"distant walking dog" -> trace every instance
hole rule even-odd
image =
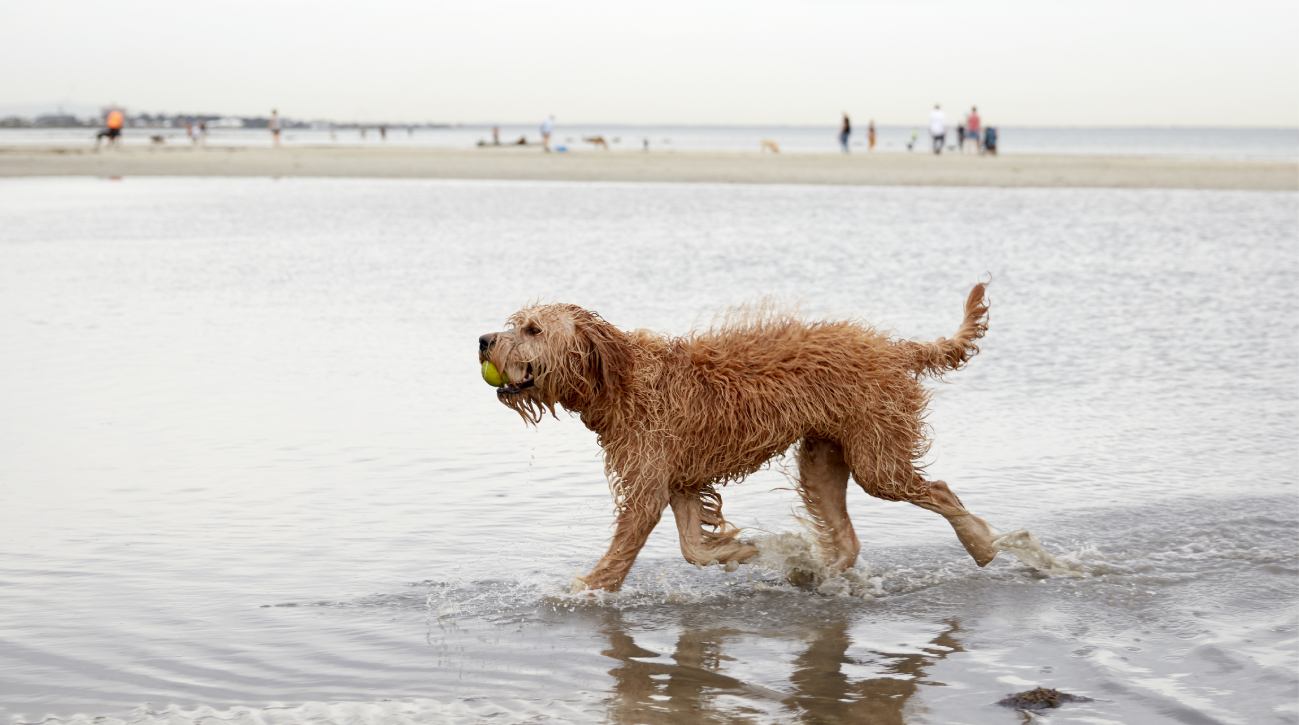
[[[740,480],[797,444],[798,490],[817,531],[826,565],[841,571],[852,567],[861,549],[845,507],[849,475],[869,494],[886,500],[906,501],[944,516],[978,566],[986,565],[997,555],[990,526],[967,510],[944,482],[926,479],[918,462],[928,449],[922,420],[929,397],[919,378],[961,368],[978,350],[975,342],[986,332],[987,314],[983,283],[968,294],[962,324],[954,337],[926,343],[891,339],[869,327],[849,322],[806,322],[790,317],[766,317],[682,337],[665,337],[645,331],[623,332],[589,310],[565,303],[528,307],[511,316],[505,330],[480,337],[479,360],[496,378],[498,399],[533,425],[558,406],[579,414],[583,423],[597,434],[616,508],[616,529],[607,553],[582,581],[590,589],[618,590],[666,507],[672,507],[685,560],[697,565],[722,564],[729,570],[758,554],[722,516],[719,486]]]
[[[601,135],[595,135],[597,136],[584,137],[582,140],[593,145],[593,147],[600,148],[608,152],[609,148],[609,145],[607,140]]]
[[[769,139],[763,139],[760,143],[760,152],[765,152],[769,151],[775,154],[780,154],[780,149],[779,145],[775,140]]]

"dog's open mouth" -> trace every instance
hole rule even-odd
[[[528,363],[526,367],[524,379],[517,382],[509,382],[497,388],[497,395],[515,395],[534,386],[533,369],[532,364]]]

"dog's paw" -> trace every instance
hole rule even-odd
[[[586,591],[591,590],[583,576],[575,576],[570,583],[569,592],[575,594]]]

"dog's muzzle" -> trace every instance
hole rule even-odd
[[[515,395],[535,386],[535,381],[533,377],[533,365],[529,362],[526,367],[524,380],[507,383],[496,388],[498,396],[507,395]],[[498,333],[488,333],[479,337],[479,357],[481,363],[489,359],[488,354],[497,341]]]
[[[514,383],[508,383],[497,388],[497,392],[498,396],[507,395],[515,395],[535,386],[535,380],[533,377],[533,368],[530,362],[526,367],[525,376],[524,380]]]

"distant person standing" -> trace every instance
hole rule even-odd
[[[96,137],[96,151],[100,146],[102,139],[107,138],[108,142],[111,147],[116,147],[123,128],[125,119],[124,113],[119,109],[113,108],[106,114],[105,121],[105,128],[98,133]]]
[[[277,109],[273,109],[268,124],[268,128],[272,136],[273,147],[279,147],[281,143],[281,123]]]
[[[963,152],[964,145],[967,133],[965,124],[963,123],[958,124],[957,131],[958,145],[958,151]]]
[[[982,152],[981,131],[981,119],[977,110],[977,106],[972,106],[971,110],[966,120],[967,134],[974,144],[976,152]]]
[[[492,126],[492,146],[501,146],[500,137],[500,130],[499,126]]]
[[[542,138],[544,152],[551,152],[550,141],[554,128],[555,118],[553,114],[548,116],[541,124],[540,131]]]
[[[839,138],[840,145],[843,153],[849,153],[849,142],[851,134],[851,123],[848,114],[843,112],[842,123]]]
[[[196,138],[196,143],[205,147],[208,133],[207,125],[205,120],[200,120],[198,126],[198,132]]]
[[[876,145],[877,138],[875,125],[872,118],[868,123],[867,135],[868,147],[868,151],[873,151]]]
[[[386,141],[386,137],[387,133],[386,125],[379,125],[379,133],[381,141]]]
[[[933,152],[936,156],[941,154],[945,140],[945,135],[946,131],[944,115],[939,104],[936,103],[930,115],[929,130],[931,135]]]
[[[983,142],[982,146],[984,153],[991,155],[997,155],[998,145],[998,133],[995,127],[989,126],[984,129],[983,134]]]

